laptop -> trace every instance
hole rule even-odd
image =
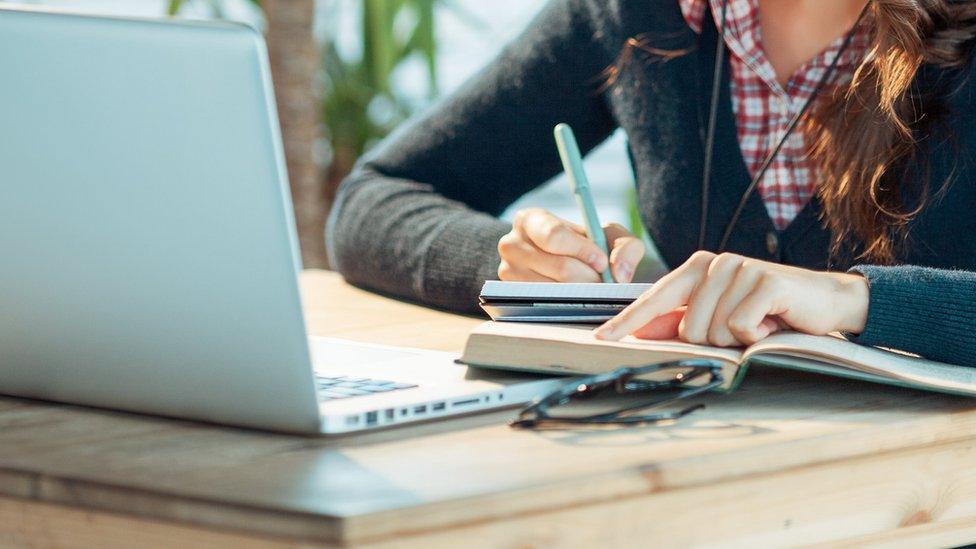
[[[499,376],[458,367],[450,354],[361,344],[307,336],[299,295],[300,258],[265,45],[260,33],[240,24],[83,16],[59,12],[0,8],[0,260],[0,393],[10,395],[294,433],[347,433],[516,405],[552,389],[559,382],[551,378]]]

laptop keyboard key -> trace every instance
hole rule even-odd
[[[357,396],[361,396],[417,387],[415,384],[348,376],[330,376],[316,375],[316,384],[321,401],[325,401],[343,399]]]
[[[365,385],[358,388],[373,393],[387,392],[396,390],[394,387],[386,385]]]
[[[340,394],[344,394],[348,396],[357,396],[371,394],[370,392],[355,388],[337,387],[330,388],[330,392],[332,392]]]

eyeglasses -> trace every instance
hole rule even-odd
[[[510,426],[520,428],[570,428],[578,426],[633,426],[679,419],[697,410],[704,408],[704,404],[695,404],[678,410],[644,414],[637,413],[671,404],[717,388],[724,382],[721,362],[704,359],[687,359],[635,367],[623,367],[610,372],[576,379],[521,410],[516,419],[510,422]],[[608,389],[619,395],[638,396],[645,393],[661,393],[657,398],[634,403],[632,399],[623,406],[609,411],[571,415],[565,405],[608,393]],[[661,380],[633,379],[637,377],[660,372]],[[559,414],[552,414],[551,409],[564,406]]]

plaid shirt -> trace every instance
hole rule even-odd
[[[778,82],[773,68],[763,51],[758,0],[729,0],[725,38],[730,56],[732,105],[736,120],[741,152],[751,175],[755,175],[769,151],[775,146],[789,122],[802,107],[839,51],[845,37],[840,36],[792,75],[785,87]],[[816,168],[808,156],[803,132],[794,130],[758,185],[758,191],[776,228],[781,231],[799,214],[816,190],[817,180]],[[862,25],[838,64],[831,84],[842,85],[851,81],[857,62],[867,46],[867,33]],[[678,0],[684,17],[693,30],[700,33],[706,11],[706,2],[710,2],[716,24],[721,28],[722,0]]]

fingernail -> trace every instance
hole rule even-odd
[[[605,271],[606,267],[606,261],[600,254],[594,253],[588,257],[587,263],[592,267],[599,272]]]
[[[595,333],[595,337],[599,339],[607,339],[613,337],[613,327],[607,324],[605,324],[596,329]]]
[[[633,276],[633,269],[631,265],[627,263],[620,263],[617,267],[617,278],[616,276],[618,282],[627,283],[631,281]]]

